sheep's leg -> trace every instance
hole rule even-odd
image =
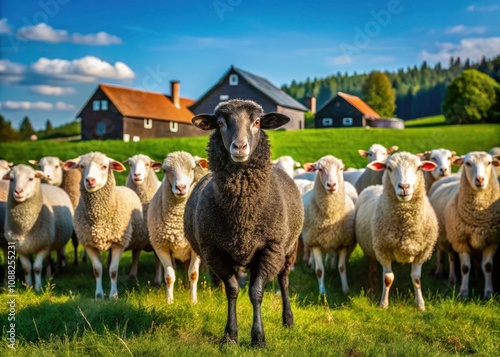
[[[411,277],[415,292],[415,301],[417,306],[419,310],[424,311],[425,309],[425,303],[422,295],[421,284],[421,274],[422,264],[420,263],[413,262],[412,265]]]
[[[457,281],[457,278],[455,270],[455,253],[451,252],[448,253],[449,269],[449,283],[454,285]]]
[[[37,253],[33,264],[33,268],[35,280],[35,284],[34,287],[35,291],[39,291],[41,288],[42,284],[41,280],[41,276],[43,264],[43,262],[48,255],[50,255],[50,250],[48,249],[44,249]]]
[[[124,252],[125,248],[124,246],[117,244],[112,246],[110,252],[111,258],[111,262],[109,268],[109,273],[111,281],[111,288],[109,296],[111,298],[118,298],[118,290],[117,285],[118,273],[119,263],[123,252]]]
[[[155,250],[164,268],[165,274],[166,289],[167,303],[172,305],[173,301],[173,291],[175,280],[176,280],[175,271],[172,265],[172,260],[170,252],[168,249],[163,250],[157,249],[159,250]]]
[[[138,269],[139,259],[141,251],[141,249],[134,249],[132,252],[132,264],[131,269],[129,273],[128,278],[130,280],[136,280],[137,278]]]
[[[314,259],[315,269],[316,275],[318,279],[319,287],[319,294],[321,295],[325,295],[326,297],[326,291],[324,283],[324,275],[325,271],[323,263],[322,252],[320,248],[318,247],[311,247],[310,251]]]
[[[434,274],[435,278],[439,278],[443,277],[444,265],[444,252],[440,249],[437,246],[436,249],[436,270]]]
[[[258,271],[251,270],[250,289],[250,299],[253,306],[253,322],[251,331],[251,335],[252,339],[251,344],[256,347],[265,348],[265,336],[262,321],[261,311],[261,307],[264,291],[265,282],[263,278]],[[314,247],[312,251],[314,254]]]
[[[462,280],[460,290],[460,297],[463,299],[467,298],[469,293],[468,289],[470,272],[471,266],[471,258],[469,253],[467,252],[459,253],[461,266]]]
[[[27,286],[33,286],[32,275],[31,276],[32,265],[29,257],[19,254],[19,258],[21,262],[23,269],[25,277],[25,282]]]
[[[347,279],[346,268],[346,264],[348,253],[348,252],[347,248],[344,248],[339,251],[338,258],[338,268],[341,279],[342,287],[343,294],[347,294],[349,293],[349,289]]]
[[[77,233],[73,230],[71,238],[74,249],[74,258],[73,265],[78,265],[78,240],[76,234]]]
[[[289,291],[288,289],[289,287],[288,270],[286,269],[278,275],[278,280],[280,287],[282,299],[283,309],[282,318],[284,327],[294,327],[294,320],[289,298]]]
[[[162,274],[162,266],[161,262],[158,257],[158,256],[155,251],[154,253],[155,257],[155,274],[154,285],[155,287],[159,287],[161,286]]]
[[[104,299],[104,294],[102,286],[102,272],[103,270],[100,256],[100,252],[98,249],[91,246],[85,246],[86,252],[91,262],[93,268],[93,272],[96,280],[96,286],[95,299]]]
[[[51,269],[52,267],[52,259],[51,254],[48,254],[45,259],[46,265],[46,276],[45,274],[46,279],[49,279],[52,275]]]
[[[379,306],[382,308],[387,308],[389,305],[389,295],[390,287],[391,287],[394,280],[394,274],[392,270],[392,265],[391,261],[386,261],[388,262],[380,262],[383,267],[383,287],[381,300]]]
[[[498,247],[497,245],[492,245],[484,249],[482,253],[482,268],[484,276],[485,281],[484,294],[484,299],[490,299],[494,292],[493,289],[492,277],[493,263],[493,258]]]
[[[189,268],[188,272],[190,281],[191,296],[191,300],[194,304],[198,302],[197,297],[197,284],[199,277],[199,273],[200,259],[197,254],[193,251],[191,251],[191,256]]]

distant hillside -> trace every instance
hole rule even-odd
[[[446,69],[439,62],[433,67],[428,66],[425,60],[418,68],[417,66],[402,68],[395,72],[386,72],[396,92],[396,116],[405,119],[411,119],[441,114],[441,104],[444,98],[447,85],[465,69],[474,68],[489,75],[500,83],[500,54],[492,59],[483,59],[478,63],[472,63],[468,60],[462,61],[459,57],[451,59]],[[339,91],[361,96],[363,84],[368,74],[355,74],[351,75],[339,73],[323,78],[308,79],[304,82],[291,81],[290,85],[281,86],[283,90],[305,105],[306,96],[311,95],[317,97],[317,109]]]
[[[37,134],[39,140],[59,138],[64,138],[73,137],[81,135],[81,127],[80,122],[76,121],[71,121],[73,122],[66,123],[54,128],[48,132],[45,130],[38,131]]]

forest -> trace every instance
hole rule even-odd
[[[441,106],[444,99],[447,86],[466,69],[476,69],[487,74],[500,83],[500,55],[490,59],[483,58],[476,64],[467,59],[463,61],[460,57],[451,57],[446,67],[439,62],[432,67],[424,60],[420,66],[401,68],[394,72],[385,72],[391,82],[396,94],[396,109],[395,116],[407,120],[441,114]],[[280,88],[302,103],[306,104],[306,96],[316,96],[318,109],[340,91],[362,97],[362,88],[368,74],[359,74],[355,72],[351,74],[337,72],[336,74],[321,78],[307,79],[303,82],[292,81],[289,85],[284,85]]]

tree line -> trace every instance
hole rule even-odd
[[[390,81],[395,92],[395,116],[404,119],[411,119],[441,114],[447,88],[451,82],[459,76],[464,70],[475,69],[492,77],[496,82],[500,84],[500,55],[490,59],[483,58],[475,64],[468,59],[464,61],[459,57],[451,57],[447,67],[445,67],[439,62],[430,67],[425,60],[421,65],[399,69],[394,72],[384,72]],[[315,96],[317,100],[317,108],[319,108],[340,91],[359,96],[363,99],[363,88],[369,74],[359,74],[355,72],[351,75],[344,73],[337,72],[337,74],[321,78],[308,79],[304,82],[298,82],[294,80],[288,85],[283,85],[281,89],[305,105],[307,96]]]

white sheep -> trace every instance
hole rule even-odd
[[[358,153],[362,156],[367,158],[369,163],[376,161],[384,162],[390,154],[397,150],[398,150],[398,146],[391,146],[388,150],[383,146],[379,144],[373,144],[367,151],[359,149]],[[358,194],[362,192],[362,190],[369,186],[374,185],[381,184],[382,180],[383,172],[366,169],[358,178],[354,184],[355,187]]]
[[[482,260],[481,265],[485,279],[484,298],[490,298],[493,293],[492,274],[493,266],[493,257],[500,243],[500,189],[495,168],[500,166],[500,155],[492,156],[485,152],[471,152],[466,155],[453,160],[454,165],[463,165],[460,182],[450,189],[450,198],[444,213],[444,222],[446,237],[460,257],[462,280],[460,290],[460,296],[464,298],[468,297],[469,276],[471,267],[471,253],[476,252],[482,253]]]
[[[10,185],[5,222],[5,237],[8,242],[16,242],[16,251],[21,261],[25,275],[25,281],[28,286],[33,286],[31,273],[32,265],[30,259],[31,255],[35,255],[33,266],[35,281],[34,290],[39,291],[41,287],[41,274],[43,262],[54,249],[60,258],[64,257],[64,248],[72,233],[73,208],[67,194],[60,188],[40,183],[45,177],[42,171],[37,171],[26,165],[17,165],[3,178],[11,181]],[[50,264],[47,268],[47,275],[50,275]]]
[[[195,159],[190,153],[179,151],[169,154],[165,159],[162,166],[165,173],[161,187],[152,198],[148,211],[148,227],[151,243],[164,268],[166,287],[167,303],[173,303],[173,289],[176,277],[172,259],[174,258],[184,262],[190,259],[188,273],[190,281],[192,303],[197,303],[197,283],[199,275],[200,258],[192,249],[185,236],[184,229],[184,212],[185,206],[194,186],[201,177],[200,172],[204,172],[208,164],[206,159]]]
[[[328,154],[312,164],[303,164],[307,171],[318,171],[314,184],[314,189],[303,196],[304,212],[304,223],[302,233],[304,245],[309,247],[314,258],[319,287],[320,295],[327,295],[324,283],[324,276],[323,253],[335,252],[339,254],[338,267],[342,284],[342,292],[347,295],[349,291],[346,272],[346,263],[356,244],[354,236],[354,203],[345,191],[343,175],[344,167],[342,161]]]
[[[6,174],[10,172],[11,168],[13,165],[13,163],[2,159],[0,159],[0,179],[4,177]]]
[[[445,177],[449,176],[452,172],[451,166],[451,162],[452,158],[456,155],[456,151],[452,151],[442,148],[438,149],[434,149],[417,155],[423,160],[427,160],[435,162],[437,166],[433,171],[424,171],[425,187],[426,191],[428,194],[432,186],[435,182]]]
[[[127,177],[126,186],[136,192],[140,199],[143,206],[143,215],[147,230],[147,213],[150,201],[161,185],[161,183],[156,174],[161,168],[162,164],[153,160],[149,157],[143,154],[139,154],[131,157],[124,161],[130,165],[130,170]],[[136,279],[137,275],[140,252],[140,249],[135,249],[132,253],[132,264],[128,279]],[[155,253],[155,271],[154,286],[160,286],[161,284],[162,274],[161,263]],[[144,249],[149,252],[154,250],[149,243]]]
[[[81,197],[75,213],[74,225],[79,241],[85,248],[88,256],[92,263],[96,280],[96,288],[95,297],[101,300],[104,296],[102,285],[102,266],[100,258],[100,251],[111,249],[111,263],[109,267],[111,286],[109,297],[118,298],[117,280],[119,263],[123,252],[126,248],[137,249],[136,247],[143,247],[149,242],[143,219],[142,205],[136,193],[127,187],[117,186],[113,171],[121,172],[126,169],[123,164],[108,157],[104,154],[99,152],[92,152],[82,156],[77,160],[69,160],[65,162],[65,170],[78,169],[82,171],[81,192]]]
[[[274,166],[279,168],[286,172],[293,180],[294,177],[294,171],[296,168],[300,168],[301,165],[300,162],[295,161],[291,156],[281,156],[277,159],[271,161]]]
[[[293,178],[295,183],[299,189],[302,196],[309,191],[313,189],[315,180],[317,175],[316,171],[309,171],[305,170],[305,172],[298,175]],[[344,178],[344,185],[346,194],[352,199],[355,204],[358,197],[358,193],[355,187],[349,182],[345,181],[345,175]]]
[[[390,155],[386,162],[375,161],[367,165],[370,169],[380,171],[385,169],[382,186],[369,187],[362,192],[356,205],[355,234],[359,244],[367,256],[374,255],[383,268],[383,291],[380,303],[381,307],[386,308],[389,304],[389,291],[394,279],[391,262],[412,263],[411,276],[414,287],[416,305],[421,310],[425,310],[425,304],[421,289],[421,272],[422,264],[430,258],[438,235],[438,224],[436,216],[426,195],[422,170],[427,171],[434,169],[437,165],[429,161],[421,161],[418,156],[405,152]]]
[[[489,154],[493,156],[500,155],[500,147],[492,147],[488,152]],[[497,177],[500,183],[500,167],[495,167],[495,170],[497,174]]]

